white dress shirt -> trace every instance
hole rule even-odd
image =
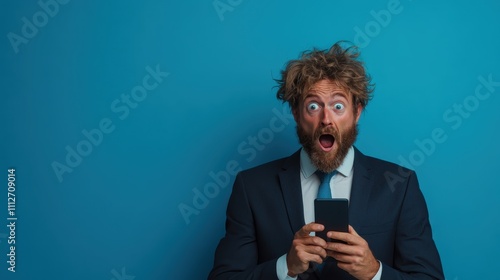
[[[314,200],[316,199],[320,183],[320,180],[315,173],[317,169],[313,164],[303,148],[300,153],[301,184],[303,203],[304,217],[305,225],[314,221],[315,214],[314,211]],[[333,198],[343,198],[350,199],[353,175],[354,150],[351,146],[341,165],[337,168],[337,172],[332,178],[330,182],[331,193]],[[278,259],[276,267],[277,271],[277,275],[280,280],[288,280],[295,279],[297,278],[288,276],[288,271],[285,254]],[[379,261],[380,267],[376,275],[372,280],[380,280],[382,272],[382,265]]]

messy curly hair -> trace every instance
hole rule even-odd
[[[276,80],[278,84],[277,98],[284,102],[288,102],[292,110],[296,110],[300,101],[304,98],[308,90],[317,82],[325,79],[333,81],[352,95],[352,99],[355,112],[360,104],[364,109],[372,97],[374,86],[371,82],[371,78],[365,71],[363,64],[358,58],[360,54],[357,48],[352,45],[346,48],[341,47],[344,41],[336,42],[329,50],[321,50],[315,49],[303,52],[300,58],[296,60],[292,60],[287,63],[285,70],[281,71],[281,79]]]

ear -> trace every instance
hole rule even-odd
[[[356,117],[355,115],[356,120],[356,124],[357,124],[363,110],[363,108],[361,104],[358,104],[357,106]]]

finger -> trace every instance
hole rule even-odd
[[[360,237],[358,234],[350,224],[349,226],[349,230],[348,228],[349,232],[349,233],[353,234],[355,236]]]
[[[298,245],[307,246],[318,246],[322,248],[326,248],[327,244],[327,242],[321,238],[320,237],[312,236],[311,236],[307,235],[309,236],[295,238],[293,242]]]
[[[303,248],[304,251],[310,254],[318,256],[322,259],[326,258],[327,256],[327,252],[323,247],[319,246],[307,246]]]
[[[320,224],[314,223],[310,223],[305,225],[296,233],[296,237],[304,237],[309,236],[311,232],[323,231],[324,230],[324,226]]]
[[[306,263],[311,262],[322,263],[324,258],[326,258],[327,254],[325,250],[320,247],[315,248],[317,249],[312,248],[308,248],[305,250],[300,250],[297,254],[298,257],[301,262],[305,264]]]
[[[353,267],[352,263],[348,262],[344,262],[340,261],[337,260],[337,266],[341,269],[345,271],[349,271],[353,269]]]
[[[346,251],[346,249],[345,247],[349,246],[348,245],[338,242],[327,242],[326,249],[327,250],[337,252],[342,252],[342,253]]]
[[[313,254],[305,252],[304,252],[301,258],[303,260],[307,261],[307,263],[312,262],[319,263],[323,263],[323,259],[326,258],[326,253],[325,251],[325,255],[323,258],[321,255]]]
[[[359,254],[359,246],[345,244],[337,242],[328,242],[326,248],[327,252],[338,253],[346,255],[350,255],[350,256]]]
[[[297,252],[292,253],[290,252],[287,256],[287,263],[288,271],[289,275],[294,276],[294,277],[301,273],[302,273],[308,269],[309,265],[309,259],[312,258],[309,254],[303,251],[299,251]]]
[[[353,256],[337,252],[333,251],[327,251],[327,256],[331,257],[338,261],[338,262],[347,263],[352,263],[354,258]]]
[[[328,232],[327,233],[327,237],[328,237],[332,239],[338,240],[351,244],[353,235],[349,233],[343,232],[334,231],[330,231]]]

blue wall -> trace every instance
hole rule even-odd
[[[275,81],[285,62],[298,56],[301,51],[314,47],[327,48],[337,40],[350,40],[361,46],[363,58],[376,86],[375,97],[362,116],[357,147],[367,154],[415,168],[430,210],[434,236],[442,258],[447,279],[495,279],[500,246],[498,162],[500,87],[500,5],[494,0],[480,0],[465,4],[449,1],[378,0],[374,1],[265,1],[261,0],[149,1],[127,4],[123,1],[95,1],[43,0],[28,2],[6,1],[2,4],[0,34],[2,119],[0,186],[0,279],[204,279],[212,264],[215,246],[224,233],[225,209],[235,172],[291,153],[298,148],[294,123],[287,108],[275,99]],[[15,168],[16,273],[9,272],[7,258],[10,253],[7,202],[8,168]]]

